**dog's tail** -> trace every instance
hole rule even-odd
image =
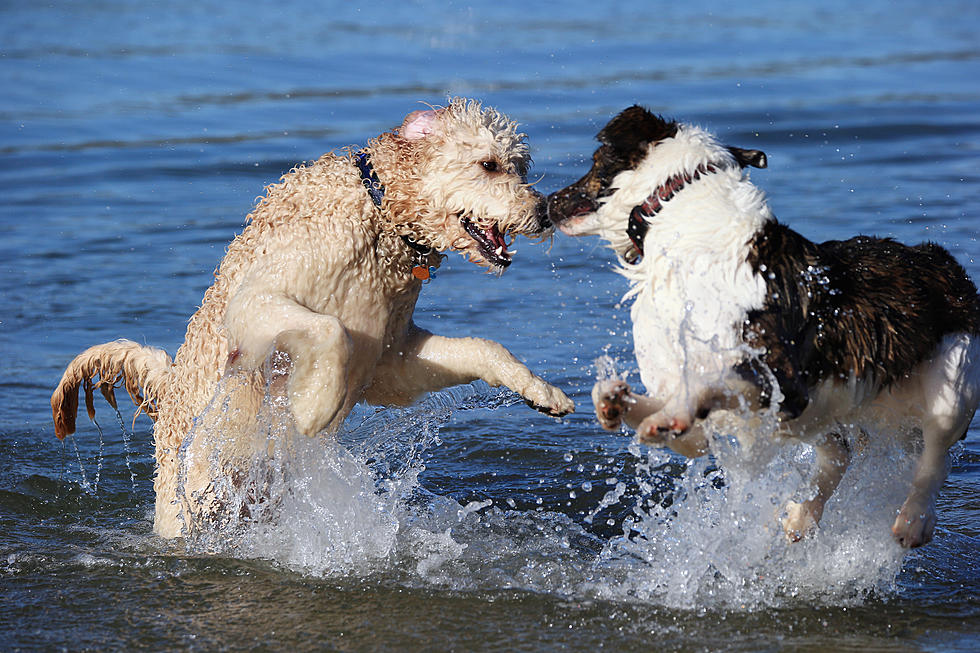
[[[91,347],[74,358],[65,371],[51,398],[51,404],[56,436],[61,439],[75,432],[79,386],[84,387],[86,408],[90,419],[94,419],[93,389],[98,388],[112,408],[117,408],[114,390],[121,382],[137,407],[136,416],[142,411],[155,420],[157,411],[157,404],[164,389],[172,366],[172,359],[163,349],[143,345],[127,340],[119,340]]]

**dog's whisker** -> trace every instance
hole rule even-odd
[[[542,181],[545,177],[546,176],[543,172],[535,182],[529,182],[524,185],[529,188],[530,188],[536,185]]]

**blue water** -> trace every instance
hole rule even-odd
[[[587,398],[603,353],[634,376],[623,281],[598,241],[563,238],[539,245],[519,242],[517,262],[499,280],[452,256],[422,295],[415,321],[438,333],[493,337],[575,398],[580,411],[558,422],[530,411],[511,395],[477,385],[439,394],[404,412],[358,408],[336,449],[327,442],[302,460],[312,487],[273,534],[252,533],[212,554],[186,542],[164,543],[150,534],[153,507],[151,425],[98,404],[100,430],[86,422],[64,448],[54,438],[47,399],[68,360],[86,346],[124,336],[175,351],[223,253],[263,188],[297,163],[388,130],[422,102],[438,104],[451,95],[474,96],[519,120],[529,137],[540,189],[549,193],[578,178],[587,167],[598,128],[632,103],[715,130],[728,143],[766,150],[771,167],[754,173],[778,217],[816,241],[864,233],[943,244],[979,279],[980,131],[980,5],[970,2],[675,3],[649,8],[639,4],[537,3],[246,4],[176,0],[166,2],[0,3],[0,460],[0,649],[233,648],[492,650],[695,649],[765,650],[796,649],[976,650],[980,645],[980,430],[976,423],[954,453],[934,543],[903,558],[877,525],[890,504],[876,496],[908,467],[900,456],[860,460],[816,540],[789,550],[768,533],[752,496],[780,491],[775,480],[806,463],[806,451],[741,487],[706,460],[690,465],[597,428]],[[335,531],[310,516],[346,492],[358,519]]]

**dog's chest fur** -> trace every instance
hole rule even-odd
[[[749,312],[764,305],[766,288],[762,278],[749,262],[752,236],[771,216],[762,194],[744,178],[739,168],[727,166],[688,185],[669,200],[649,226],[645,239],[645,256],[638,264],[624,267],[623,272],[631,281],[632,311],[635,350],[644,384],[651,390],[674,392],[681,383],[696,378],[705,383],[724,383],[732,367],[746,355],[740,328]],[[650,191],[650,179],[664,179],[677,172],[692,171],[707,158],[695,149],[700,135],[694,134],[693,143],[681,135],[681,139],[659,145],[660,151],[617,179],[618,189],[598,210],[600,222],[610,223],[644,201]],[[676,159],[684,163],[679,168]]]

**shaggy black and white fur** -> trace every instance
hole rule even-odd
[[[962,268],[943,247],[929,243],[910,247],[890,239],[861,236],[844,241],[812,242],[775,220],[762,191],[751,183],[744,168],[767,166],[763,152],[724,146],[702,128],[666,120],[635,105],[619,114],[599,133],[593,166],[582,179],[549,197],[549,218],[567,235],[601,235],[617,253],[630,281],[635,351],[647,395],[634,394],[622,380],[600,381],[592,392],[597,414],[604,427],[616,430],[622,421],[636,429],[640,439],[691,456],[705,454],[708,444],[701,422],[714,410],[777,409],[781,437],[800,438],[816,447],[817,467],[812,500],[787,504],[782,525],[794,541],[816,526],[851,457],[841,424],[871,424],[890,432],[907,432],[909,422],[921,426],[923,444],[910,492],[891,530],[901,545],[912,548],[930,541],[935,525],[934,501],[946,475],[946,452],[966,432],[980,399],[980,304],[976,288]]]

